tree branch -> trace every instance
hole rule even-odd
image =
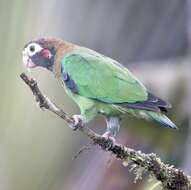
[[[78,129],[92,140],[94,144],[99,146],[103,150],[111,152],[116,158],[122,160],[125,166],[130,164],[131,168],[136,174],[135,180],[141,179],[142,174],[146,172],[160,181],[164,189],[173,190],[187,190],[191,189],[191,177],[185,175],[183,171],[180,170],[168,165],[161,162],[160,158],[153,153],[149,154],[145,154],[140,151],[137,151],[133,149],[129,148],[117,143],[113,143],[110,139],[107,140],[87,127],[80,126]],[[40,107],[48,110],[52,112],[67,122],[68,126],[71,126],[74,122],[73,118],[67,114],[60,108],[54,103],[47,98],[40,90],[37,83],[33,78],[29,78],[24,72],[20,76],[25,83],[29,86],[38,103]]]

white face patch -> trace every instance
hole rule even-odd
[[[42,50],[43,48],[38,44],[33,42],[29,44],[25,47],[25,48],[22,53],[23,53],[23,61],[24,65],[28,68],[32,68],[37,66],[32,62],[33,61],[29,58],[31,57]]]
[[[30,56],[30,57],[41,51],[43,48],[38,44],[33,42],[27,45],[27,46],[23,51],[23,56],[24,54],[29,56]]]

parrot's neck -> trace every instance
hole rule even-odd
[[[54,73],[57,79],[58,78],[59,78],[61,74],[61,62],[66,54],[72,52],[75,47],[75,45],[71,43],[64,41],[60,41],[57,47],[56,48],[56,53],[53,66],[52,69],[52,70]]]

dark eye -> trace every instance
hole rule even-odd
[[[30,46],[30,51],[33,52],[35,51],[35,47],[34,46]]]

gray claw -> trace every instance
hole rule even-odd
[[[71,126],[73,130],[76,130],[85,126],[85,124],[83,116],[79,115],[73,115],[72,117],[74,121],[74,125],[73,123]]]
[[[113,143],[113,145],[116,141],[115,139],[111,134],[111,132],[107,131],[101,136],[103,137],[107,140],[110,139]]]
[[[116,142],[115,138],[111,135],[111,132],[107,131],[102,135],[103,139],[104,137],[108,142],[105,148],[107,150],[109,150],[111,147],[112,149],[112,147],[115,143]]]

